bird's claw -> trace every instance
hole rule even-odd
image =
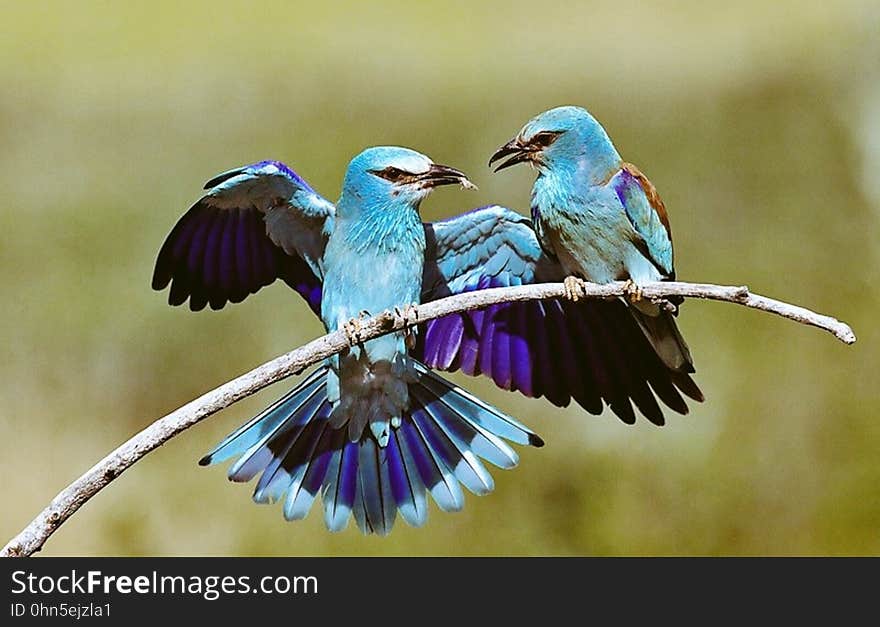
[[[568,276],[563,281],[565,298],[573,302],[577,302],[581,298],[585,296],[584,281],[578,277],[572,276]]]
[[[416,334],[413,330],[418,324],[419,319],[417,306],[414,304],[408,304],[402,308],[398,307],[394,307],[394,314],[399,318],[403,320],[403,327],[404,335],[407,347],[411,349],[415,347]]]
[[[415,304],[409,304],[401,308],[396,306],[394,309],[395,315],[403,320],[404,324],[403,328],[408,329],[417,325],[419,320],[418,309]]]
[[[631,303],[639,303],[643,298],[642,288],[631,279],[628,279],[624,285],[624,293],[629,299]]]
[[[364,318],[352,318],[343,324],[343,329],[347,338],[349,346],[353,347],[362,343],[361,334],[362,329],[361,320]]]

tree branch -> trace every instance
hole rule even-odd
[[[308,367],[348,347],[348,337],[340,330],[326,335],[270,361],[205,394],[158,420],[125,442],[59,493],[44,510],[0,551],[0,556],[28,556],[40,550],[49,537],[83,505],[118,476],[150,452],[183,431],[211,415],[281,379],[301,372]],[[747,288],[676,282],[657,282],[640,286],[644,298],[655,300],[671,296],[708,299],[735,303],[774,314],[828,331],[845,343],[852,344],[857,339],[849,326],[835,319],[803,308],[750,293]],[[453,313],[482,308],[493,304],[564,297],[566,292],[562,282],[472,291],[417,306],[419,323]],[[363,341],[404,328],[408,320],[399,314],[386,311],[361,323],[359,337]],[[584,283],[583,298],[605,298],[627,295],[629,286],[622,282],[601,285]]]

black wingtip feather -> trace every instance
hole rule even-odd
[[[171,281],[172,278],[169,272],[162,270],[160,275],[160,269],[158,262],[151,281],[151,288],[156,291],[161,291],[165,289]]]
[[[616,414],[621,421],[628,425],[633,425],[636,421],[636,417],[631,403],[628,397],[623,400],[615,401],[609,404],[610,409]]]
[[[186,302],[190,292],[187,282],[182,275],[179,275],[174,278],[168,295],[168,303],[172,306],[179,306]]]
[[[665,416],[661,413],[658,415],[645,415],[651,423],[658,427],[662,427],[666,425]]]
[[[541,437],[531,432],[528,436],[529,444],[534,447],[539,448],[544,447],[545,443]]]
[[[627,378],[628,394],[640,412],[653,424],[659,427],[665,425],[665,418],[649,383],[652,377],[652,365],[663,368],[662,364],[637,324],[624,313],[620,312],[616,315],[609,315],[606,319],[610,327],[617,328],[616,343],[623,349],[625,364],[624,373]]]
[[[671,377],[676,387],[682,391],[686,395],[695,401],[702,402],[706,399],[699,387],[687,373],[680,373],[672,372]]]
[[[195,312],[203,310],[207,304],[207,297],[201,289],[196,289],[194,288],[190,296],[190,305],[189,303],[190,310]]]
[[[212,456],[209,454],[198,460],[198,465],[201,466],[207,466],[211,464]]]

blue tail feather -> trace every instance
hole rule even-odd
[[[365,516],[363,520],[358,519],[359,526],[364,533],[370,531],[382,535],[387,535],[391,531],[396,515],[396,506],[393,500],[387,468],[383,468],[387,465],[385,451],[381,450],[372,438],[366,437],[361,441],[359,451],[358,494],[358,500],[361,504]]]
[[[500,468],[507,469],[515,467],[518,463],[518,454],[502,439],[471,421],[461,419],[442,399],[427,388],[421,388],[417,394],[424,395],[430,399],[422,402],[439,404],[446,407],[457,420],[450,420],[444,423],[444,426],[454,433],[455,437],[468,443],[469,448],[479,457],[486,460]]]
[[[284,507],[284,516],[289,520],[295,519],[293,512],[293,504],[300,489],[306,474],[312,465],[320,457],[317,453],[317,447],[327,427],[327,421],[331,408],[330,403],[325,400],[315,413],[315,419],[306,426],[301,433],[295,445],[284,455],[281,467],[265,488],[268,495],[273,501],[279,501],[286,495]],[[254,493],[254,501],[261,502],[258,498],[258,492]]]
[[[307,469],[307,465],[311,459],[325,423],[313,420],[322,412],[329,416],[330,404],[318,396],[307,405],[303,406],[304,413],[308,417],[306,423],[297,427],[278,442],[283,447],[275,451],[270,443],[265,447],[272,455],[272,461],[266,466],[254,491],[254,500],[259,503],[273,503],[280,500],[287,491]]]
[[[529,429],[512,418],[503,414],[475,397],[461,388],[429,371],[425,366],[417,363],[416,367],[421,377],[419,382],[445,401],[448,406],[460,415],[466,417],[469,422],[476,424],[497,435],[518,444],[524,445],[543,446],[543,441]]]
[[[443,511],[457,511],[465,504],[461,484],[477,495],[491,492],[495,483],[480,458],[505,469],[517,465],[517,455],[505,440],[517,443],[539,445],[542,441],[526,427],[414,362],[418,380],[410,384],[410,405],[399,427],[392,428],[387,444],[381,447],[368,429],[355,443],[348,440],[346,428],[334,428],[329,418],[333,407],[327,397],[327,368],[319,368],[292,391],[220,443],[200,464],[215,463],[239,456],[228,472],[230,479],[246,482],[260,474],[253,497],[259,503],[283,502],[283,514],[287,520],[304,519],[320,492],[323,503],[325,525],[332,531],[344,530],[353,514],[360,531],[385,535],[391,531],[398,512],[409,525],[420,526],[426,521],[428,492]]]
[[[199,461],[200,465],[207,465],[221,462],[241,454],[274,431],[291,416],[295,407],[321,383],[327,368],[319,368],[297,386],[293,392],[286,395],[225,438],[218,446]]]
[[[366,534],[370,534],[375,532],[367,517],[363,493],[363,486],[360,480],[358,480],[356,495],[352,512],[357,526],[362,533]]]
[[[298,406],[293,409],[288,419],[282,422],[277,428],[266,435],[250,448],[229,468],[228,475],[231,481],[242,482],[248,482],[269,464],[272,468],[269,480],[288,451],[296,442],[308,422],[313,416],[324,399],[323,389],[319,386],[310,386],[311,392]],[[276,416],[272,415],[273,421]]]
[[[357,449],[358,443],[350,441],[347,437],[343,437],[339,451],[339,460],[334,473],[328,474],[329,480],[325,485],[322,492],[325,514],[325,523],[330,531],[340,531],[346,527],[355,502],[357,478]],[[339,429],[339,433],[345,433],[345,429]]]
[[[412,456],[399,430],[393,430],[387,449],[388,465],[393,495],[402,517],[410,526],[419,527],[425,523],[427,515],[427,505],[425,487],[419,476]]]
[[[417,425],[419,421],[415,418],[424,410],[411,408],[412,418],[403,422],[400,428],[404,435],[409,449],[413,456],[420,476],[425,486],[439,507],[444,511],[451,512],[460,510],[463,506],[463,496],[458,482],[447,466],[442,460],[432,449],[426,438]]]
[[[302,475],[301,480],[292,482],[285,503],[285,519],[290,520],[297,520],[305,518],[321,488],[328,471],[331,458],[334,454],[333,445],[334,430],[330,428],[326,420],[321,427],[321,435]]]
[[[483,495],[492,491],[495,486],[492,478],[470,449],[469,445],[455,436],[453,429],[447,426],[456,422],[458,417],[442,404],[426,402],[417,391],[413,389],[413,394],[425,412],[413,412],[412,417],[432,448],[458,480],[474,494]],[[427,416],[431,420],[424,420]]]

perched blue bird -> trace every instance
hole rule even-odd
[[[623,161],[603,127],[583,107],[563,106],[541,113],[526,124],[516,137],[496,151],[489,163],[507,158],[495,171],[523,162],[532,164],[538,171],[531,198],[532,219],[540,244],[560,265],[567,276],[566,284],[573,299],[578,297],[579,281],[585,280],[600,283],[622,280],[630,281],[634,289],[625,316],[636,322],[677,387],[695,400],[702,401],[703,395],[688,374],[695,371],[690,352],[673,319],[678,303],[671,304],[673,311],[640,298],[638,283],[675,279],[672,238],[666,209],[654,186],[634,165]],[[633,354],[627,367],[634,367],[633,361],[647,359],[643,354]]]
[[[389,533],[398,511],[409,524],[419,526],[426,520],[426,489],[442,510],[455,511],[464,505],[460,483],[477,495],[493,490],[493,480],[478,457],[506,469],[517,464],[517,455],[505,441],[538,446],[544,444],[531,430],[433,373],[410,355],[415,328],[352,345],[351,349],[329,359],[287,395],[225,439],[199,463],[209,464],[237,457],[227,473],[233,481],[248,481],[261,474],[253,496],[256,502],[282,501],[287,520],[305,518],[320,491],[328,529],[342,530],[353,513],[362,532]],[[472,185],[461,171],[434,163],[422,154],[399,147],[378,147],[365,150],[350,162],[337,205],[327,202],[282,162],[266,161],[223,173],[205,184],[209,191],[177,223],[159,252],[152,287],[163,290],[170,282],[170,304],[181,304],[188,299],[193,310],[237,302],[280,277],[302,295],[330,331],[344,328],[356,334],[356,318],[362,313],[405,308],[421,301],[425,275],[436,285],[454,279],[481,262],[481,257],[458,258],[441,235],[467,233],[470,224],[439,227],[436,233],[420,221],[419,204],[437,185]]]

